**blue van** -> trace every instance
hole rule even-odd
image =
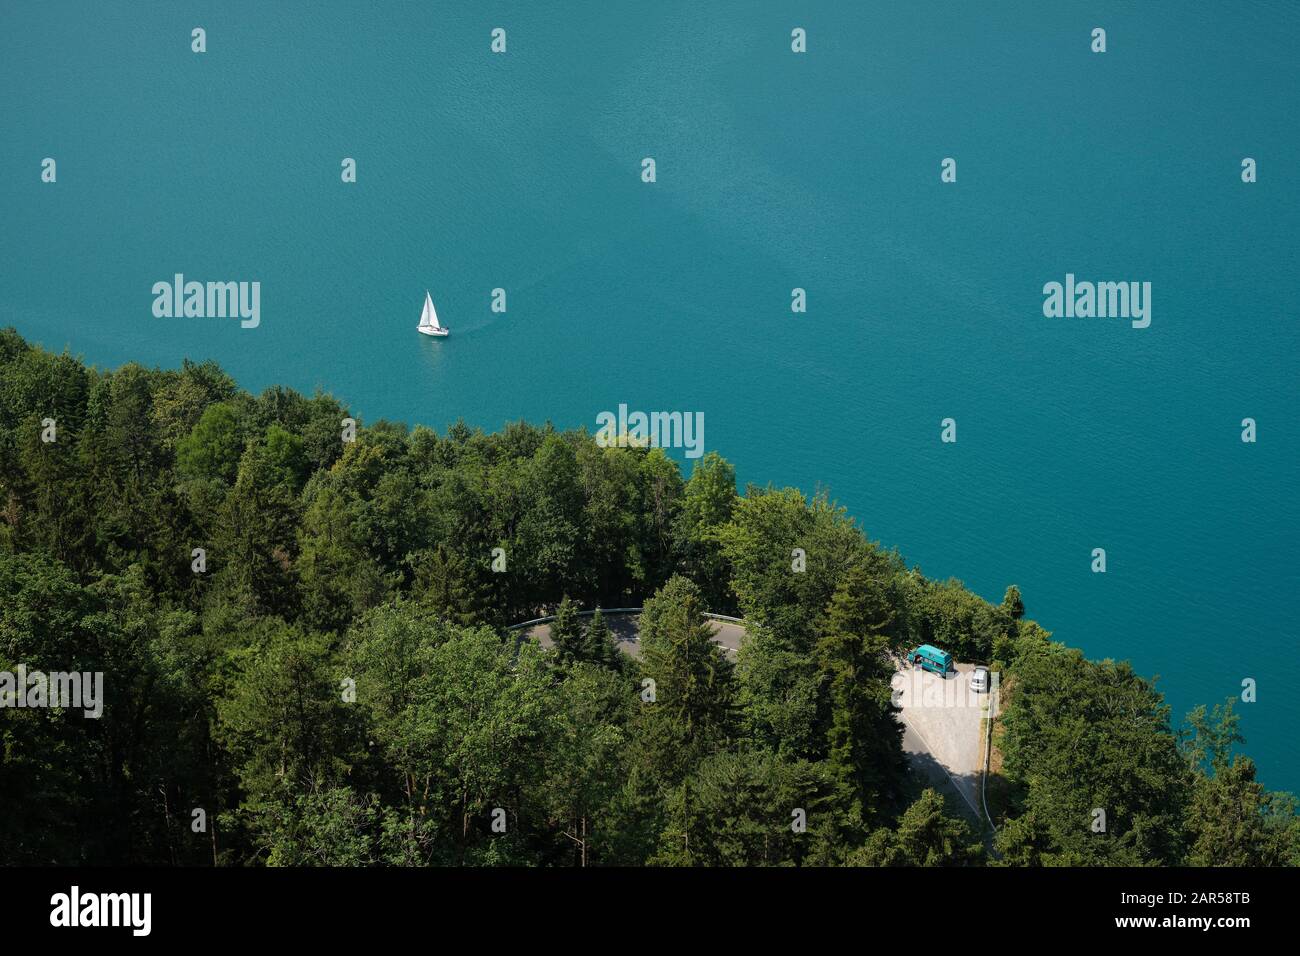
[[[951,655],[929,644],[923,644],[908,654],[907,659],[912,665],[937,674],[944,675],[949,671],[954,669]]]

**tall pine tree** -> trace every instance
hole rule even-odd
[[[834,592],[816,649],[819,668],[824,676],[830,699],[831,722],[827,735],[829,765],[849,812],[850,825],[859,826],[874,817],[895,794],[904,766],[901,745],[902,732],[891,697],[890,680],[894,671],[886,654],[894,615],[883,583],[863,562],[849,568]]]
[[[557,654],[562,662],[568,664],[584,658],[584,639],[582,623],[578,615],[579,607],[566,595],[560,603],[550,629],[550,636]]]
[[[583,659],[588,662],[606,667],[617,668],[619,663],[619,654],[609,627],[600,609],[597,607],[585,631],[583,643]]]
[[[723,748],[733,729],[733,666],[713,640],[713,630],[704,615],[698,586],[683,577],[674,577],[645,605],[640,624],[643,677],[653,681],[654,701],[644,703],[639,713],[638,737],[644,769],[664,787],[676,786],[704,756]]]

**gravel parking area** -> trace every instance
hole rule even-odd
[[[978,821],[984,821],[980,791],[984,753],[981,720],[989,694],[976,694],[970,690],[969,679],[975,665],[957,664],[957,671],[944,677],[902,664],[893,679],[894,699],[902,709],[900,718],[905,727],[904,746],[915,770],[926,775],[938,785],[956,792]]]

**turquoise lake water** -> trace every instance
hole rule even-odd
[[[1294,3],[866,2],[266,3],[7,2],[0,15],[0,324],[102,366],[214,358],[254,392],[272,383],[334,392],[366,421],[385,417],[442,428],[459,418],[491,430],[520,417],[594,429],[601,410],[703,411],[706,447],[733,460],[741,480],[826,488],[877,538],[935,577],[958,576],[991,601],[1016,582],[1032,615],[1066,642],[1158,675],[1176,717],[1258,681],[1258,702],[1238,707],[1265,784],[1300,791],[1295,619],[1285,608],[1300,588],[1296,376],[1300,9]],[[179,272],[192,279],[261,281],[261,326],[244,330],[232,319],[155,319],[151,287]],[[1152,322],[1044,318],[1042,287],[1070,271],[1081,279],[1152,282]],[[414,332],[426,286],[453,335],[439,342]],[[507,29],[507,54],[489,52],[491,28]],[[790,313],[791,288],[807,289],[808,313]],[[808,53],[791,53],[790,29],[808,30]],[[958,160],[958,182],[940,183],[942,158]],[[1092,548],[1106,548],[1108,573],[1090,573]],[[1241,182],[1242,157],[1258,160],[1258,183]],[[958,421],[957,444],[939,442],[944,417]],[[1258,420],[1258,443],[1240,441],[1242,418]],[[57,183],[40,182],[42,158],[57,159]],[[358,182],[340,182],[342,158],[356,158]],[[507,289],[507,313],[489,311],[494,287]],[[1095,26],[1107,29],[1107,53],[1089,51]],[[207,53],[190,52],[194,26],[207,30]],[[640,181],[645,156],[657,160],[657,183]]]

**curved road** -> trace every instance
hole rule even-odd
[[[634,657],[639,657],[639,614],[625,613],[610,613],[605,619],[620,649]],[[714,632],[714,642],[722,646],[733,658],[746,631],[743,626],[732,622],[710,619]],[[525,637],[537,641],[545,647],[551,647],[550,622],[542,622],[523,630]]]

